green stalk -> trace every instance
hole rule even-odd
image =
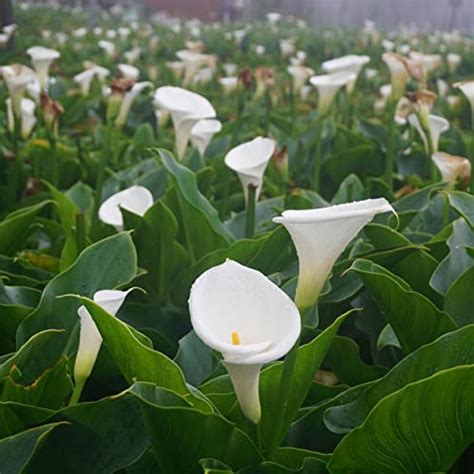
[[[246,213],[246,238],[252,238],[254,234],[255,228],[255,219],[256,197],[256,193],[257,187],[249,183],[248,188],[247,200]]]
[[[86,382],[87,378],[83,378],[83,379],[78,380],[75,384],[71,398],[68,405],[69,407],[74,405],[78,403],[79,400]]]
[[[315,192],[319,192],[320,188],[321,172],[321,168],[322,132],[324,122],[322,117],[318,117],[316,121],[315,131],[314,150],[314,163],[313,172],[312,187]]]
[[[14,207],[17,201],[20,175],[20,168],[21,164],[18,157],[19,147],[20,123],[20,119],[13,113],[14,122],[13,139],[13,156],[8,163],[7,205],[9,212]]]
[[[474,194],[474,106],[472,106],[471,109],[472,116],[471,117],[471,126],[472,130],[471,145],[470,162],[471,160],[471,173],[470,186],[470,190],[471,194]]]
[[[57,151],[57,142],[53,132],[49,133],[50,153],[49,159],[50,165],[50,178],[51,182],[55,187],[59,187],[59,167]]]
[[[444,193],[443,212],[442,228],[444,228],[449,224],[450,204],[449,200],[448,193]]]
[[[396,101],[391,100],[389,104],[388,111],[389,116],[388,119],[388,128],[387,145],[385,165],[385,181],[389,188],[393,191],[393,173],[394,167],[395,145],[395,119]]]

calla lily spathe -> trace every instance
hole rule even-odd
[[[462,58],[459,54],[453,53],[449,53],[446,57],[448,67],[451,73],[454,74],[458,68],[461,63],[462,59]]]
[[[128,64],[119,64],[117,67],[121,74],[124,79],[130,80],[137,81],[140,75],[140,72],[138,68],[132,65]]]
[[[35,109],[36,105],[34,101],[27,98],[23,98],[21,102],[21,114],[20,119],[21,123],[20,130],[21,137],[24,139],[28,138],[32,132],[35,125],[37,121],[35,113]],[[14,117],[13,113],[12,102],[10,98],[6,99],[7,111],[7,123],[9,131],[13,134],[14,128]]]
[[[390,72],[391,77],[391,81],[392,91],[391,93],[393,100],[397,100],[401,98],[405,93],[406,86],[409,76],[408,69],[407,71],[405,59],[401,56],[395,53],[388,52],[383,54],[382,58],[384,62],[387,66]]]
[[[91,67],[73,77],[74,82],[78,84],[82,95],[85,96],[89,95],[93,78],[96,77],[103,83],[105,79],[110,73],[109,69],[96,65],[91,65]]]
[[[222,128],[222,124],[219,120],[215,119],[204,119],[196,123],[192,129],[190,138],[192,143],[198,150],[201,156],[204,156],[206,150],[208,146],[215,134],[220,132]]]
[[[261,273],[231,260],[205,271],[194,283],[190,291],[189,306],[192,326],[200,339],[207,345],[223,355],[223,364],[229,373],[242,411],[247,418],[256,424],[260,420],[261,414],[259,395],[259,376],[262,365],[280,359],[292,348],[300,334],[301,328],[300,316],[294,303],[282,290]]]
[[[444,118],[439,116],[433,115],[429,115],[429,129],[432,147],[434,152],[438,152],[439,137],[440,139],[441,134],[448,130],[450,126],[448,121]],[[426,151],[429,152],[429,146],[426,134],[422,127],[418,118],[416,114],[412,114],[407,117],[411,125],[414,126],[422,139]]]
[[[474,117],[474,80],[466,80],[468,81],[463,81],[455,83],[453,87],[460,89],[463,94],[465,95],[469,102],[471,107],[471,112]],[[473,126],[474,128],[474,123]]]
[[[351,72],[337,72],[339,73],[315,76],[311,77],[309,81],[318,91],[319,96],[318,107],[318,111],[321,116],[327,113],[336,95],[340,88],[355,80],[357,76]]]
[[[42,89],[47,89],[49,70],[51,65],[54,60],[59,58],[60,54],[58,51],[40,46],[35,46],[27,49],[27,53],[31,58],[33,65],[38,77],[38,80]]]
[[[292,65],[287,68],[288,73],[292,76],[293,82],[293,91],[296,93],[301,93],[301,90],[309,78],[314,75],[314,70],[308,67],[296,65]]]
[[[119,232],[123,230],[123,217],[120,210],[122,208],[132,212],[142,217],[153,204],[154,200],[153,196],[147,188],[137,185],[135,185],[113,195],[103,202],[98,211],[99,219],[103,222],[116,228]]]
[[[471,162],[466,158],[458,156],[454,156],[443,152],[437,152],[432,154],[432,159],[439,170],[443,181],[448,183],[452,188],[458,178],[464,183],[468,183],[471,175]]]
[[[354,239],[361,229],[379,213],[394,211],[390,204],[383,198],[379,198],[337,205],[319,209],[305,210],[285,210],[282,215],[273,219],[275,223],[283,224],[289,232],[297,251],[299,263],[299,274],[295,300],[299,309],[309,308],[315,304],[336,260],[348,244]]]
[[[144,81],[142,82],[138,82],[134,84],[130,91],[126,92],[120,107],[120,109],[116,119],[116,125],[121,128],[125,123],[129,112],[132,105],[137,96],[145,90],[145,89],[153,87],[152,83],[148,81]]]
[[[87,309],[82,305],[78,310],[78,314],[80,318],[80,331],[79,344],[74,367],[74,379],[76,384],[80,383],[84,384],[90,375],[95,364],[103,339]],[[115,316],[119,310],[131,290],[126,291],[112,290],[102,290],[95,293],[93,297],[94,302],[101,306],[107,312]]]
[[[171,115],[175,131],[176,149],[177,155],[179,159],[183,159],[192,129],[197,122],[203,119],[214,118],[216,115],[215,109],[207,99],[200,95],[182,88],[169,86],[165,86],[157,89],[155,96],[155,103],[162,109],[169,111]]]
[[[219,79],[219,82],[223,88],[225,94],[230,94],[236,90],[237,90],[238,84],[239,84],[239,80],[237,76],[232,76],[234,77],[223,77]]]
[[[250,141],[239,145],[230,150],[226,155],[224,160],[226,165],[231,169],[237,173],[243,187],[245,199],[247,200],[248,190],[248,186],[252,185],[256,187],[256,200],[258,200],[263,184],[263,176],[266,168],[275,151],[276,144],[272,139],[260,137],[258,137]]]
[[[21,102],[28,84],[37,80],[37,74],[30,68],[21,64],[15,64],[13,65],[5,66],[1,67],[1,71],[9,93],[12,103],[13,110],[16,117],[21,117]]]
[[[355,74],[355,79],[347,83],[348,92],[352,92],[356,81],[363,67],[370,61],[370,57],[362,55],[356,55],[352,54],[337,58],[326,61],[322,63],[322,69],[330,74],[341,72],[350,72]]]

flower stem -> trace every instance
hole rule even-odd
[[[87,379],[83,377],[83,379],[78,380],[75,384],[73,392],[68,405],[69,407],[74,405],[77,404],[80,398]]]
[[[474,106],[472,106],[471,109],[472,114],[471,123],[472,132],[471,141],[470,159],[471,163],[471,171],[470,186],[470,190],[471,194],[474,194]]]
[[[256,197],[256,193],[257,187],[252,184],[249,184],[247,189],[248,189],[247,199],[246,214],[246,238],[252,238],[254,234],[255,228],[255,219]]]
[[[85,216],[83,212],[79,212],[75,214],[76,232],[76,250],[78,256],[86,246],[86,237],[85,220]]]
[[[312,187],[315,192],[319,192],[320,187],[321,173],[321,159],[322,139],[323,119],[319,117],[317,118],[315,129],[314,154],[313,152],[314,161]]]
[[[393,173],[394,167],[395,145],[395,119],[396,101],[391,101],[388,108],[388,115],[389,115],[387,143],[385,166],[385,181],[390,190],[393,190]]]
[[[13,149],[13,155],[8,164],[8,178],[7,201],[8,210],[10,211],[15,205],[17,201],[20,175],[20,163],[18,155],[19,151],[20,118],[13,114],[14,119],[13,142],[12,141]]]

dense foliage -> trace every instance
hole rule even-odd
[[[453,84],[474,78],[474,40],[458,33],[420,32],[413,27],[387,34],[368,22],[364,30],[314,29],[299,20],[270,15],[267,22],[245,25],[187,22],[161,17],[135,19],[127,11],[97,12],[95,28],[88,31],[85,11],[23,5],[15,12],[18,29],[6,29],[1,38],[0,65],[32,64],[27,48],[40,45],[58,52],[42,85],[40,75],[23,83],[24,101],[17,102],[7,80],[19,72],[2,68],[5,86],[0,89],[1,116],[0,205],[0,470],[1,474],[57,472],[78,473],[291,473],[470,472],[474,463],[474,200],[468,158],[474,159],[473,109],[474,86]],[[395,211],[378,213],[338,254],[327,281],[308,306],[296,298],[302,320],[301,341],[287,356],[263,365],[258,388],[262,416],[243,413],[221,354],[205,344],[192,328],[188,303],[192,283],[208,270],[230,259],[267,275],[276,298],[282,298],[275,285],[294,298],[303,257],[284,226],[272,220],[286,209],[306,210],[368,199],[386,198]],[[200,150],[200,136],[175,154],[177,118],[164,106],[170,90],[155,94],[154,89],[168,85],[185,87],[210,100],[220,123]],[[242,186],[242,173],[225,158],[230,149],[261,136],[273,139],[261,190]],[[370,58],[351,89],[352,75],[341,81],[326,108],[318,78],[323,61],[346,55]],[[138,186],[148,189],[138,205],[109,211],[100,206],[117,192]],[[335,228],[317,230],[318,250],[323,257],[346,230],[343,219]],[[402,54],[385,56],[400,62],[407,84],[400,96],[382,56],[392,50]],[[117,304],[100,290],[130,290]],[[300,84],[287,65],[309,69]],[[97,350],[82,347],[89,334]],[[433,135],[438,119],[442,126],[439,141]],[[222,314],[233,312],[231,297]],[[232,344],[239,345],[239,334],[232,332]],[[118,67],[132,62],[137,70]],[[259,306],[264,313],[272,298]],[[244,290],[235,299],[247,300]]]

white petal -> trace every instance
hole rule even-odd
[[[371,221],[376,214],[394,210],[384,198],[380,199],[373,199],[310,210],[290,210],[283,212],[281,217],[273,218],[274,222],[284,224],[290,234],[296,248],[299,260],[299,276],[296,299],[299,308],[311,307],[316,301],[335,262],[344,249],[367,223]]]
[[[135,185],[123,191],[116,193],[103,202],[99,209],[99,219],[105,223],[116,227],[119,231],[123,229],[123,219],[120,208],[123,208],[136,214],[143,216],[148,209],[153,205],[154,200],[150,191],[145,187]]]
[[[201,120],[194,125],[191,131],[191,142],[198,150],[202,157],[209,144],[216,133],[220,132],[222,128],[222,124],[219,120],[213,119],[205,119]]]

